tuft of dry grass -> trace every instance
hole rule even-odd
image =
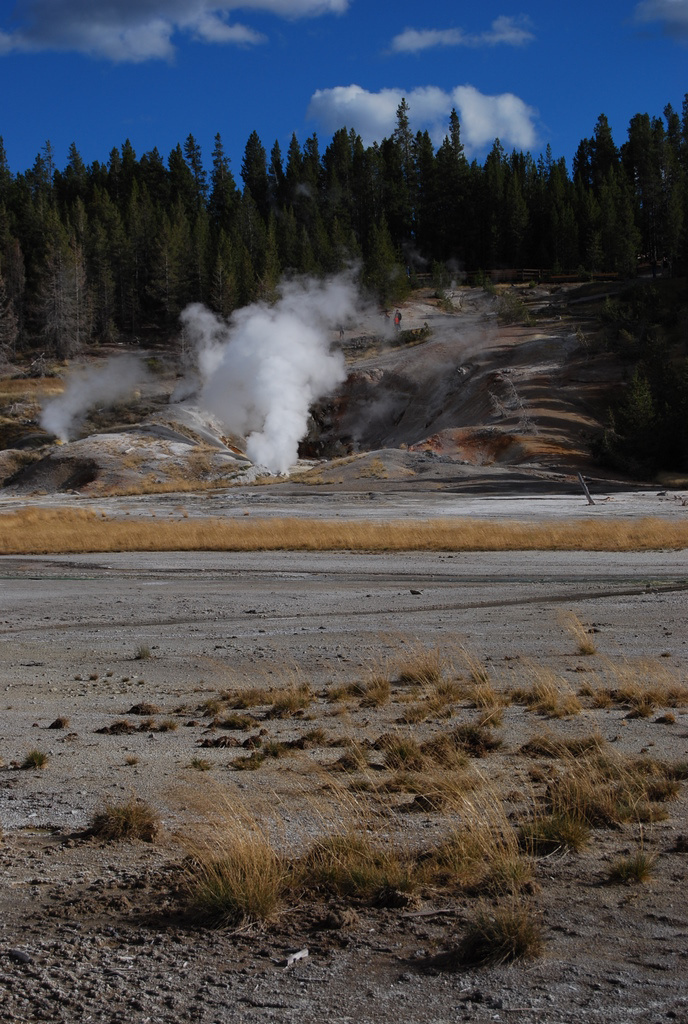
[[[363,831],[351,830],[319,839],[310,848],[300,863],[298,875],[303,886],[320,888],[338,895],[367,900],[380,905],[389,904],[396,893],[410,893],[417,887],[412,857],[392,843],[376,841]]]
[[[311,704],[315,696],[307,682],[295,682],[282,689],[276,690],[271,693],[272,702],[268,712],[268,717],[279,718],[288,718],[306,710]]]
[[[148,803],[133,796],[127,801],[119,804],[107,803],[92,818],[90,828],[93,835],[106,840],[142,840],[151,843],[160,830],[160,822],[158,814]]]
[[[590,840],[590,826],[583,820],[574,814],[559,813],[536,815],[533,821],[522,824],[520,831],[520,843],[533,856],[545,855],[563,849],[579,852],[587,846]]]
[[[404,812],[418,812],[448,815],[453,815],[462,807],[468,793],[475,789],[477,781],[471,774],[463,770],[465,765],[459,765],[449,770],[429,764],[420,772],[400,770],[377,788],[377,793],[402,793],[413,794],[413,801],[403,805]]]
[[[446,659],[437,648],[431,650],[421,647],[415,647],[397,664],[396,673],[398,681],[402,684],[423,687],[436,686],[441,683],[446,665]]]
[[[239,714],[235,712],[231,712],[222,718],[215,718],[212,723],[219,728],[238,731],[245,731],[251,729],[255,724],[255,719],[250,716]]]
[[[289,861],[278,848],[277,839],[281,833],[279,817],[274,815],[274,806],[264,805],[253,810],[243,803],[236,790],[199,779],[195,784],[180,791],[179,796],[185,806],[192,806],[196,812],[194,825],[179,837],[187,853],[182,886],[183,898],[189,915],[201,923],[213,926],[236,926],[252,922],[268,921],[279,913],[290,884]]]
[[[217,702],[223,702],[230,708],[236,710],[248,710],[248,709],[261,706],[269,702],[269,692],[263,689],[256,687],[248,687],[233,691],[229,691],[220,695]]]
[[[508,702],[508,698],[502,697],[497,691],[489,679],[474,681],[466,685],[463,692],[470,702],[473,707],[486,711],[494,711],[501,708]]]
[[[656,659],[625,660],[609,661],[604,664],[605,675],[612,681],[612,685],[597,691],[593,697],[594,706],[610,706],[614,704],[627,708],[631,718],[648,718],[659,708],[688,706],[688,686],[675,676],[671,670]]]
[[[458,749],[462,750],[470,756],[480,758],[497,749],[503,744],[500,737],[494,735],[489,727],[484,724],[469,723],[457,726],[451,735],[452,740]]]
[[[566,629],[575,641],[577,648],[577,653],[584,656],[591,656],[597,653],[597,649],[591,634],[574,612],[570,611],[561,616],[562,623]]]
[[[227,821],[214,838],[194,843],[191,852],[191,865],[187,879],[187,906],[193,918],[215,926],[234,926],[253,921],[265,921],[273,917],[281,907],[287,879],[286,866],[265,834],[256,828],[249,828],[245,822],[237,820],[232,826]]]
[[[473,795],[455,793],[451,815],[456,825],[435,847],[425,852],[422,858],[422,871],[426,882],[434,887],[451,891],[494,892],[501,886],[506,886],[509,874],[514,885],[520,875],[524,886],[532,877],[532,873],[514,865],[521,860],[517,833],[506,813],[501,800],[494,789],[488,787],[486,791]]]
[[[383,461],[379,456],[375,456],[364,464],[357,474],[358,479],[359,478],[387,479],[389,474]]]
[[[362,745],[354,741],[347,745],[347,749],[338,760],[332,763],[329,767],[329,771],[341,771],[350,773],[360,771],[364,769],[368,766],[368,753]]]
[[[487,872],[475,891],[494,897],[514,896],[523,891],[531,891],[534,884],[534,875],[533,864],[530,858],[514,854],[510,852],[495,855],[491,860]]]
[[[50,759],[49,755],[45,752],[35,748],[28,752],[20,766],[26,770],[39,769],[43,769],[47,764]]]
[[[388,703],[391,697],[391,685],[387,675],[379,671],[372,671],[367,679],[350,683],[342,686],[331,687],[327,692],[327,700],[332,701],[337,701],[349,698],[359,699],[361,707],[378,708]]]
[[[260,768],[266,758],[265,753],[261,750],[254,750],[250,755],[243,757],[234,759],[231,763],[232,768],[238,771],[254,771]]]
[[[361,706],[365,708],[378,708],[388,703],[391,697],[391,685],[389,679],[385,674],[378,672],[372,672],[368,679],[363,683],[363,691],[361,695]]]
[[[416,725],[426,721],[433,716],[433,709],[426,700],[414,703],[410,703],[405,706],[399,718],[399,722],[408,725]]]
[[[167,522],[104,518],[87,509],[61,508],[47,509],[31,507],[1,514],[0,554],[78,553],[92,551],[229,550],[291,550],[440,551],[568,550],[617,551],[681,550],[688,547],[688,522],[655,518],[528,523],[446,519],[396,522],[326,521],[302,519],[185,519]]]
[[[269,757],[275,759],[280,759],[292,755],[292,750],[288,744],[275,740],[266,740],[261,747],[261,751],[265,757]]]
[[[149,717],[160,713],[161,709],[158,705],[145,701],[144,702],[140,702],[132,706],[127,713],[139,716]]]
[[[468,756],[465,746],[454,733],[440,733],[421,744],[421,753],[439,767],[452,770],[465,768],[468,762]]]
[[[531,662],[524,665],[530,686],[517,688],[512,695],[515,702],[525,704],[529,711],[540,714],[548,718],[563,718],[579,714],[582,709],[580,702],[567,681],[546,667]]]
[[[410,693],[401,697],[404,707],[398,720],[409,725],[414,725],[432,719],[445,719],[451,717],[457,704],[463,696],[463,687],[455,680],[441,678],[437,681],[414,686]]]
[[[207,717],[214,718],[221,713],[225,705],[221,697],[220,696],[208,698],[202,702],[197,709],[198,712],[202,713],[203,717]]]
[[[426,759],[419,743],[413,736],[397,734],[385,734],[376,741],[375,748],[383,751],[385,767],[393,771],[408,771],[419,772],[423,770],[426,764]]]
[[[604,750],[606,746],[606,740],[598,733],[594,732],[583,736],[567,738],[557,737],[547,733],[533,735],[520,749],[520,753],[533,757],[561,758],[570,755],[575,757]]]
[[[530,905],[517,898],[514,898],[503,905],[496,906],[486,903],[481,904],[468,922],[462,940],[449,957],[449,966],[455,966],[499,964],[520,959],[532,959],[542,954],[543,946],[541,926]]]
[[[488,695],[492,686],[488,667],[481,662],[477,655],[463,646],[460,653],[461,659],[468,673],[470,682],[469,687],[469,692],[472,700],[472,694],[475,688],[485,687]],[[476,704],[476,706],[486,706],[481,704]]]
[[[620,857],[612,863],[609,872],[609,881],[613,883],[628,884],[640,884],[648,881],[652,876],[657,856],[640,849],[633,854]]]
[[[681,776],[681,766],[674,766],[650,760],[631,759],[604,751],[577,757],[564,758],[561,762],[561,773],[547,785],[548,810],[554,815],[575,817],[591,826],[608,826],[631,821],[657,821],[667,817],[666,811],[657,805],[676,794]]]
[[[504,723],[504,712],[502,707],[493,707],[482,712],[477,721],[478,727],[487,729],[500,728]]]
[[[340,746],[341,742],[331,737],[326,730],[318,726],[304,733],[287,744],[290,748],[295,749],[304,750],[322,747]]]
[[[452,680],[444,679],[434,684],[430,693],[430,697],[433,703],[439,707],[454,704],[461,700],[464,693],[464,689],[458,681]]]

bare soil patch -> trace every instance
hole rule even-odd
[[[512,553],[478,555],[160,554],[1,559],[0,629],[3,640],[0,813],[5,884],[1,898],[0,990],[6,1019],[207,1021],[359,1019],[376,1023],[402,1011],[411,1020],[579,1020],[680,1019],[686,1012],[682,973],[688,929],[680,893],[686,870],[686,678],[684,554]],[[232,851],[248,835],[261,835],[280,862],[278,901],[271,911],[217,919],[200,918],[189,895],[203,835]],[[146,840],[105,840],[91,830],[106,807],[136,809],[138,802],[156,811],[162,827]],[[32,748],[49,756],[43,768],[20,767]],[[493,921],[509,926],[507,945],[496,945]],[[336,872],[322,857],[337,848]],[[581,635],[592,641],[593,652],[581,652]],[[642,855],[648,873],[634,882]],[[534,927],[538,941],[522,946]]]

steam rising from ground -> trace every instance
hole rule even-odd
[[[131,355],[112,356],[102,365],[90,369],[78,368],[71,373],[63,393],[48,403],[42,411],[40,418],[41,427],[66,442],[73,435],[89,409],[97,405],[110,405],[130,395],[135,388],[146,380],[148,371],[139,358]]]
[[[188,336],[197,349],[202,383],[200,403],[216,416],[229,432],[247,436],[246,453],[252,462],[275,472],[286,472],[297,459],[299,441],[306,435],[310,405],[337,387],[347,377],[343,355],[330,350],[331,332],[348,319],[356,309],[356,291],[349,277],[338,277],[325,282],[292,282],[282,285],[279,299],[274,305],[256,304],[237,310],[227,325],[199,303],[186,307],[181,317]]]

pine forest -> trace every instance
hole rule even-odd
[[[668,105],[660,118],[638,113],[629,123],[626,142],[617,146],[605,115],[599,117],[590,136],[579,143],[570,174],[564,158],[504,150],[497,139],[482,164],[466,159],[458,116],[453,110],[443,142],[436,150],[427,132],[412,133],[406,100],[397,109],[396,126],[389,138],[366,148],[356,132],[340,128],[324,148],[314,133],[302,146],[294,135],[285,155],[276,142],[269,154],[255,131],[247,140],[237,182],[220,135],[216,134],[208,169],[198,141],[191,135],[165,158],[156,148],[139,156],[128,141],[87,167],[73,142],[62,170],[48,141],[29,170],[13,173],[0,138],[0,350],[10,357],[32,349],[60,359],[74,356],[85,344],[163,339],[178,335],[178,314],[190,302],[202,302],[222,317],[256,299],[269,301],[284,274],[328,275],[355,264],[363,287],[383,305],[399,302],[422,274],[440,285],[454,279],[474,283],[497,271],[529,274],[633,277],[641,263],[666,276],[684,272],[688,253],[688,94],[681,115]]]

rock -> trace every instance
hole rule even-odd
[[[33,963],[33,957],[25,951],[16,948],[12,948],[7,951],[7,955],[13,960],[20,963],[29,964]]]

